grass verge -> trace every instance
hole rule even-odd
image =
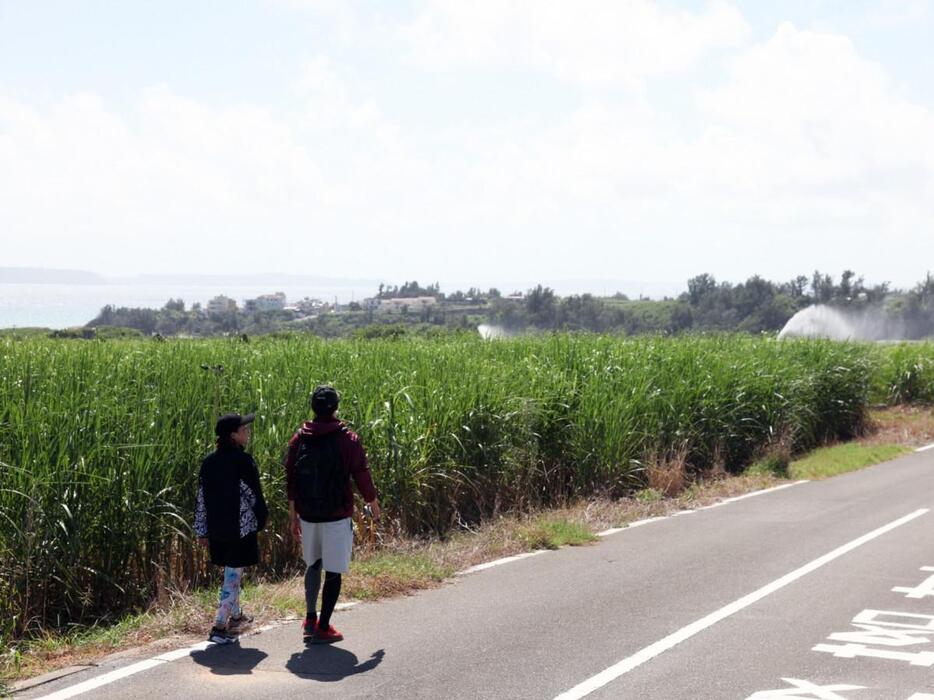
[[[585,524],[561,519],[539,517],[519,529],[519,537],[530,550],[545,549],[555,549],[568,545],[580,545],[592,542],[598,539]]]
[[[857,443],[844,443],[815,450],[802,458],[791,462],[788,469],[789,476],[794,479],[820,479],[856,470],[890,460],[912,451],[910,447],[894,444],[878,444],[868,445]]]

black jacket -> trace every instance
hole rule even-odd
[[[252,530],[255,515],[255,531],[263,530],[268,516],[268,509],[262,493],[257,466],[251,455],[240,448],[224,446],[209,455],[202,462],[199,475],[199,505],[196,515],[196,531],[198,535],[221,541],[232,541],[244,536],[244,523],[249,522],[247,529]]]

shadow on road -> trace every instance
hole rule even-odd
[[[286,664],[286,668],[294,674],[303,678],[327,682],[339,681],[349,676],[367,672],[373,669],[380,664],[386,652],[381,649],[373,653],[369,659],[361,664],[353,653],[332,645],[309,646],[305,651],[294,653]]]
[[[190,656],[194,662],[210,669],[213,674],[224,675],[251,674],[253,669],[267,656],[266,652],[251,648],[241,648],[238,643],[233,645],[213,646],[201,651],[193,651]]]

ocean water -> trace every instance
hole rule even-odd
[[[355,288],[351,286],[334,287],[288,286],[191,286],[128,284],[6,284],[0,284],[0,328],[33,327],[63,328],[84,325],[95,317],[102,307],[109,304],[118,307],[162,308],[170,298],[182,298],[189,308],[195,301],[205,305],[210,299],[220,294],[236,299],[241,306],[245,300],[267,293],[284,292],[289,302],[298,301],[306,296],[332,302],[346,303],[374,295],[377,290],[366,287]]]

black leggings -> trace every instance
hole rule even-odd
[[[329,626],[332,613],[339,597],[342,584],[342,578],[341,573],[325,572],[325,577],[322,595],[322,604],[321,615],[319,619],[319,627],[325,629]],[[319,559],[306,569],[305,578],[306,614],[312,619],[315,615],[316,603],[321,582],[321,560]]]

